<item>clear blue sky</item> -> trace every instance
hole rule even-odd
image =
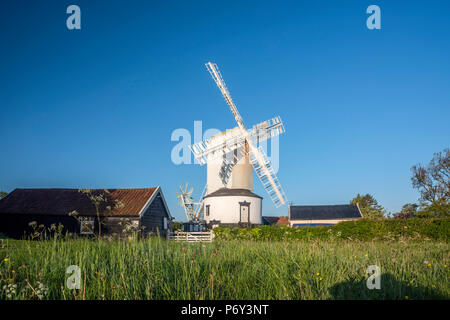
[[[195,187],[198,196],[205,183],[206,169],[197,165],[173,165],[169,154],[176,143],[170,140],[172,130],[179,128],[193,129],[193,120],[202,120],[204,128],[226,129],[235,126],[234,119],[204,65],[208,60],[218,63],[247,127],[280,114],[287,131],[280,138],[280,168],[278,175],[290,201],[296,204],[345,204],[358,193],[371,193],[389,211],[398,211],[403,204],[416,201],[419,196],[410,183],[410,167],[418,162],[427,163],[436,152],[450,146],[450,1],[444,1],[159,1],[32,1],[2,0],[0,4],[0,189],[11,191],[16,188],[60,187],[123,188],[161,186],[173,215],[178,219],[184,218],[183,211],[177,205],[175,193],[179,184],[188,181]],[[75,3],[81,7],[82,30],[70,31],[66,28],[66,7]],[[381,7],[381,30],[367,30],[365,9],[373,3]],[[263,215],[287,215],[287,207],[275,209],[255,177],[255,192],[265,197],[263,204]]]

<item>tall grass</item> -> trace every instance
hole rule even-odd
[[[4,240],[0,246],[0,299],[318,299],[450,299],[449,269],[445,266],[449,263],[449,244],[445,242],[369,242],[335,241],[287,242],[221,241],[205,244],[194,244],[170,242],[160,239],[152,239],[125,241],[112,240],[56,240],[26,241]],[[369,290],[366,286],[366,267],[374,264],[380,267],[382,274],[380,290]],[[70,265],[78,265],[81,269],[81,288],[77,290],[66,289],[66,268]]]

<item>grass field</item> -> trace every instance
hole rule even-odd
[[[125,241],[67,240],[28,241],[2,240],[0,247],[0,299],[255,299],[450,299],[449,267],[449,244],[445,242],[428,241],[422,242],[401,242],[312,241],[308,242],[290,241],[257,242],[247,241],[220,241],[204,244],[175,243],[159,239]],[[66,289],[66,268],[70,265],[78,265],[81,269],[81,287],[78,291]],[[378,265],[381,270],[381,289],[368,290],[366,286],[366,268],[370,265]]]

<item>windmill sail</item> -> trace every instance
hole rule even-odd
[[[194,202],[192,195],[193,191],[192,187],[188,192],[188,183],[186,183],[185,188],[181,184],[179,188],[181,191],[176,193],[180,206],[184,208],[186,216],[188,221],[194,221],[198,220],[203,213],[203,202]],[[206,189],[206,185],[202,193],[201,199],[203,199],[204,194]]]
[[[226,156],[235,150],[241,148],[243,148],[246,140],[245,136],[241,132],[237,131],[228,131],[218,139],[207,139],[203,141],[193,144],[190,148],[195,158],[201,165],[205,164],[208,160],[215,159],[220,159],[225,158],[228,160],[234,161],[233,157]]]
[[[280,117],[279,116],[260,123],[254,126],[249,132],[249,138],[256,144],[263,141],[279,135],[285,132],[283,124]]]
[[[245,130],[245,128],[243,124],[243,121],[233,101],[224,81],[220,72],[216,64],[214,64],[210,62],[209,61],[206,65],[206,66],[212,77],[216,83],[225,99],[231,110],[238,124],[241,129]]]
[[[268,158],[267,157],[264,151],[261,147],[257,148],[251,144],[250,149],[250,161],[254,169],[264,188],[269,195],[274,204],[277,208],[283,205],[287,202],[287,198],[275,173]]]
[[[206,66],[213,79],[216,83],[225,99],[235,118],[240,130],[234,131],[230,137],[219,139],[214,139],[203,141],[192,146],[191,149],[197,161],[203,164],[214,157],[219,156],[225,157],[225,155],[237,150],[244,150],[249,153],[250,161],[264,188],[277,208],[287,202],[287,198],[271,165],[266,155],[261,147],[256,147],[260,142],[283,133],[284,129],[281,119],[278,117],[265,121],[255,126],[248,132],[244,126],[243,121],[233,101],[223,78],[216,64],[208,62]],[[223,182],[228,180],[231,174],[232,169],[236,162],[227,163],[225,161],[220,171],[220,176]],[[242,147],[246,145],[249,146],[247,150]],[[234,160],[238,157],[232,159]]]

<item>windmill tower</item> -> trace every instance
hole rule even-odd
[[[216,64],[208,62],[206,66],[225,99],[234,116],[237,123],[237,127],[218,134],[207,140],[202,141],[191,146],[195,159],[201,164],[207,164],[207,179],[206,194],[203,198],[203,212],[206,223],[212,227],[219,225],[238,225],[245,226],[262,223],[262,197],[253,193],[253,168],[276,207],[283,205],[288,201],[275,173],[263,149],[258,147],[258,143],[285,132],[281,118],[277,117],[258,124],[247,130],[222,77]]]

